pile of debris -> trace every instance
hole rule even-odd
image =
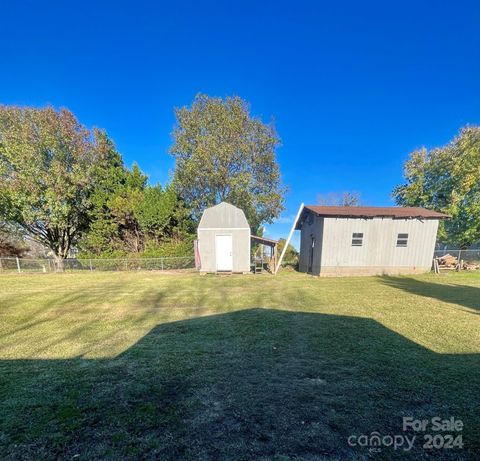
[[[458,258],[452,255],[448,254],[445,255],[437,258],[440,267],[443,268],[449,268],[456,269],[459,264]]]
[[[480,264],[469,263],[467,262],[462,261],[461,269],[466,270],[480,270]]]
[[[459,271],[460,270],[480,270],[480,265],[466,262],[463,260],[459,261],[457,257],[447,254],[440,257],[435,258],[434,263],[434,270],[438,273],[440,269],[455,270]]]

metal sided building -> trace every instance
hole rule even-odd
[[[223,202],[204,211],[197,229],[200,272],[234,272],[245,273],[250,272],[251,256],[250,258],[251,233],[250,228],[244,213],[242,210],[226,202]]]
[[[361,275],[390,275],[423,273],[431,270],[439,220],[449,217],[447,215],[418,207],[362,207],[304,206],[295,228],[301,231],[299,270],[315,275],[326,276]]]

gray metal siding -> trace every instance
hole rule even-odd
[[[212,230],[198,229],[198,244],[201,261],[201,266],[200,270],[203,272],[216,272],[216,254],[215,249],[216,235],[232,235],[232,256],[233,272],[250,272],[250,230],[234,229],[226,229]]]
[[[367,219],[351,218],[325,218],[321,267],[407,267],[430,268],[432,261],[438,226],[438,220],[430,219],[423,220],[415,219],[402,219],[380,218]],[[408,242],[407,247],[396,247],[398,233],[408,233]],[[364,233],[362,247],[352,246],[352,233]]]
[[[216,235],[232,235],[232,272],[250,272],[250,227],[242,210],[226,202],[223,202],[205,210],[200,221],[197,231],[198,239],[198,247],[200,256],[201,272],[216,272]]]
[[[312,235],[316,240],[315,244],[313,264],[311,273],[317,275],[320,273],[320,263],[322,256],[322,251],[323,229],[324,219],[312,214],[310,219],[306,219],[302,227],[300,243],[300,247],[299,270],[302,272],[308,272]]]

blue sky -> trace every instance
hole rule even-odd
[[[282,143],[278,156],[284,180],[289,188],[284,216],[266,231],[273,238],[286,235],[300,202],[315,203],[318,194],[351,190],[359,191],[366,205],[390,205],[392,188],[402,180],[402,165],[409,152],[423,145],[430,147],[448,142],[464,124],[480,124],[480,1],[324,2],[238,2],[52,1],[0,1],[2,13],[2,37],[0,41],[0,102],[9,104],[66,106],[86,125],[103,127],[109,132],[129,165],[136,160],[153,182],[167,183],[174,163],[167,153],[174,121],[173,106],[189,105],[198,91],[217,96],[236,94],[251,102],[252,112],[267,121],[274,118]]]

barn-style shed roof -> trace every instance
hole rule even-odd
[[[366,218],[385,217],[397,219],[444,219],[449,217],[448,215],[431,210],[419,207],[377,207],[355,206],[324,206],[306,205],[302,214],[309,211],[321,216],[328,217],[351,218]],[[301,226],[301,219],[299,219],[296,227],[298,230]]]
[[[205,209],[201,218],[198,228],[199,230],[204,229],[249,229],[249,225],[244,213],[242,210],[226,202],[221,202],[221,203],[212,207]]]

